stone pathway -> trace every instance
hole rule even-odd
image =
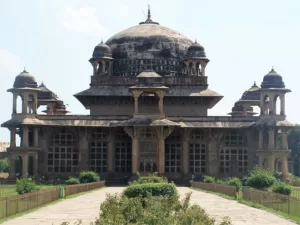
[[[105,200],[105,193],[119,193],[124,189],[121,187],[110,187],[88,193],[83,195],[46,206],[32,212],[4,222],[3,225],[60,225],[63,221],[70,222],[71,225],[79,219],[81,219],[84,225],[89,225],[90,222],[95,221],[95,219],[99,214],[100,203]],[[190,189],[186,187],[179,187],[178,190],[181,196],[184,197],[185,193],[192,192],[191,204],[198,204],[207,211],[207,213],[219,220],[225,216],[230,216],[234,225],[293,225],[297,224],[270,213],[244,205],[232,200],[225,199],[216,195]]]
[[[293,225],[297,224],[290,221],[280,217],[274,214],[239,203],[237,201],[225,199],[221,197],[216,195],[194,190],[186,187],[179,187],[178,190],[180,195],[184,197],[185,193],[192,192],[191,204],[197,204],[207,211],[207,213],[218,220],[219,222],[223,217],[228,216],[231,218],[233,225]]]

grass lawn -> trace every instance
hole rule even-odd
[[[14,184],[9,184],[11,185],[5,184],[0,184],[0,198],[3,197],[7,197],[17,195],[19,194],[16,192],[16,185]],[[46,189],[55,187],[59,187],[58,186],[50,185],[38,185],[38,186],[42,191],[42,189]]]

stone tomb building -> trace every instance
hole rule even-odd
[[[191,174],[200,175],[206,174],[220,177],[243,176],[256,165],[274,170],[281,171],[286,176],[288,171],[287,159],[289,152],[287,142],[287,133],[292,124],[286,121],[285,96],[290,90],[286,88],[282,78],[274,69],[264,76],[260,87],[255,84],[245,92],[235,104],[228,116],[208,116],[208,110],[212,108],[221,100],[223,96],[209,88],[206,68],[209,62],[203,46],[189,39],[176,31],[152,21],[149,9],[147,19],[136,26],[123,30],[95,47],[90,62],[92,66],[92,74],[89,88],[74,95],[90,113],[90,115],[70,115],[63,102],[42,83],[39,87],[35,78],[25,70],[16,77],[12,88],[8,90],[13,96],[12,118],[1,125],[8,128],[11,134],[9,152],[11,163],[10,178],[29,175],[66,178],[75,175],[84,170],[91,170],[100,174],[103,179],[113,181],[125,176],[133,176],[138,172],[145,174],[155,172],[177,181],[188,180]],[[22,99],[22,111],[17,111],[17,97]],[[43,114],[38,114],[37,109],[41,106],[48,106]],[[260,107],[260,114],[256,116],[253,110],[255,106]],[[20,145],[16,141],[17,134],[20,138]]]

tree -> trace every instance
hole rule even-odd
[[[294,158],[296,156],[300,156],[300,125],[298,124],[290,130],[288,134],[288,146],[291,151],[291,157]]]
[[[0,172],[9,172],[9,165],[10,167],[9,163],[9,159],[7,158],[3,158],[5,159],[0,159]]]

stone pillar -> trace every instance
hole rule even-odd
[[[28,176],[28,155],[26,151],[22,156],[22,176],[23,178]]]
[[[27,148],[28,146],[28,128],[27,126],[23,126],[22,129],[22,146],[23,148]]]
[[[285,179],[285,181],[288,177],[288,160],[286,156],[283,156],[282,159],[282,171],[283,179]]]
[[[39,127],[34,127],[34,147],[37,148],[38,148],[39,144]]]
[[[12,153],[10,153],[10,163],[9,174],[9,178],[14,179],[16,178],[16,174],[15,167],[16,167],[15,163],[16,159],[16,155]]]
[[[183,175],[184,177],[188,177],[189,171],[189,133],[187,129],[184,130],[183,141],[183,145],[182,152],[183,150],[182,159],[182,169]]]
[[[114,173],[114,157],[115,153],[114,155],[115,149],[115,139],[113,135],[112,134],[109,136],[108,143],[108,150],[107,161],[108,173],[110,174]]]
[[[132,138],[132,173],[135,174],[138,172],[138,166],[139,168],[138,161],[138,150],[139,152],[138,145],[138,137],[136,133],[137,133],[135,129],[134,130],[134,134]]]
[[[204,76],[205,76],[205,71],[206,63],[202,62],[201,63],[201,75]]]
[[[34,114],[37,114],[37,92],[36,94],[35,92],[33,101],[33,105],[32,109]]]
[[[93,62],[92,67],[93,65],[93,75],[96,75],[97,73],[97,68],[98,62]]]
[[[87,130],[83,128],[84,129],[80,130],[79,150],[79,168],[79,172],[89,170],[89,145],[88,141]]]
[[[17,113],[17,97],[18,97],[16,93],[13,93],[13,109],[12,110],[13,114],[16,113]]]
[[[135,113],[138,113],[139,111],[138,107],[139,109],[139,104],[138,103],[139,97],[141,94],[142,93],[136,90],[135,90],[133,91],[132,91],[134,99],[135,111]]]
[[[280,101],[281,105],[280,104],[281,110],[280,115],[285,115],[285,96],[283,93],[280,97]]]
[[[264,132],[263,134],[263,128],[259,128],[259,136],[258,145],[258,149],[263,149],[263,136]]]
[[[10,136],[11,134],[10,141],[10,147],[16,147],[16,129],[17,128],[13,127],[11,128],[10,129]]]
[[[106,64],[104,60],[102,62],[102,72],[105,73],[105,69],[106,65],[104,64]]]
[[[268,156],[267,159],[267,165],[269,170],[274,171],[275,170],[275,166],[274,163],[275,165],[274,156],[272,154]]]
[[[222,134],[223,133],[219,133],[213,132],[210,130],[208,146],[207,150],[208,154],[208,159],[206,160],[207,164],[206,168],[207,168],[209,175],[214,176],[218,176],[219,172],[219,161],[218,157],[220,149],[220,143],[219,141]]]
[[[165,142],[164,131],[164,127],[160,127],[159,130],[160,128],[159,145],[159,154],[158,159],[159,157],[158,168],[158,173],[161,175],[163,175],[165,171]]]
[[[284,150],[288,149],[288,143],[287,130],[283,128],[281,129],[282,131],[282,147]]]
[[[260,155],[258,157],[258,165],[260,168],[264,168],[263,164],[264,162],[264,157]]]
[[[38,177],[38,154],[36,151],[34,158],[34,176],[37,177]]]
[[[159,91],[155,94],[157,94],[159,98],[159,108],[160,114],[164,114],[164,105],[163,101],[164,97],[164,92],[163,91]]]
[[[23,95],[23,102],[22,100],[23,104],[22,111],[23,114],[27,114],[28,100],[28,93],[25,92]]]
[[[274,133],[274,128],[269,128],[268,132],[269,136],[269,139],[268,148],[271,149],[271,150],[275,148]]]

